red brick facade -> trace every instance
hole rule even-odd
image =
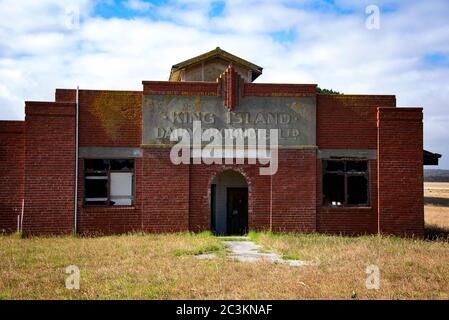
[[[23,225],[23,231],[27,234],[68,234],[73,231],[75,150],[75,104],[66,102],[26,102],[25,109],[26,114],[25,125],[25,192],[24,196],[25,202]]]
[[[378,213],[378,221],[379,231],[386,234],[413,235],[424,235],[423,189],[423,158],[420,152],[423,147],[423,140],[422,133],[423,129],[421,108],[379,108],[378,113],[378,198],[378,205],[380,209]]]
[[[143,91],[105,91],[79,90],[79,147],[139,148],[142,152],[135,160],[135,205],[128,207],[94,207],[84,205],[84,159],[79,159],[77,233],[82,234],[111,234],[137,231],[152,232],[202,231],[211,229],[211,181],[219,173],[229,169],[240,172],[246,180],[248,188],[248,230],[267,230],[293,232],[313,232],[355,234],[373,234],[378,233],[423,236],[423,158],[422,108],[397,108],[395,96],[316,95],[316,85],[266,84],[245,83],[231,67],[218,82],[181,82],[143,81]],[[169,159],[170,148],[145,146],[142,142],[142,98],[146,94],[204,96],[222,97],[224,107],[238,110],[238,101],[244,97],[316,97],[316,146],[279,149],[279,169],[273,177],[259,175],[260,164],[228,165],[173,165]],[[26,102],[26,118],[24,122],[0,121],[0,230],[14,233],[24,198],[23,230],[27,235],[44,234],[71,234],[74,230],[75,136],[76,90],[56,89],[55,102]],[[377,156],[369,160],[369,205],[362,207],[327,207],[322,205],[323,193],[323,160],[316,155],[320,149],[372,149]]]
[[[0,212],[0,233],[5,232],[9,233],[17,231],[18,225],[18,216],[22,214],[22,210],[24,195],[24,177],[25,155],[25,130],[23,121],[0,121]]]

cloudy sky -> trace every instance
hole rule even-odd
[[[171,65],[220,46],[230,52],[264,67],[264,73],[256,82],[317,83],[321,87],[334,89],[345,93],[396,94],[399,106],[424,106],[425,130],[425,149],[444,154],[440,168],[449,168],[449,0],[368,1],[360,0],[214,0],[210,1],[190,0],[126,0],[65,0],[0,0],[0,119],[24,119],[24,100],[53,100],[55,87],[102,89],[141,89],[141,80],[167,80]],[[372,13],[370,5],[376,5],[380,12],[379,28],[367,28],[367,19],[371,22]]]

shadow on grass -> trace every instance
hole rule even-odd
[[[424,197],[424,204],[428,205],[432,205],[445,207],[449,207],[449,198],[437,197]]]
[[[440,226],[430,225],[426,225],[425,230],[425,238],[426,240],[439,241],[449,242],[449,229],[438,227]]]

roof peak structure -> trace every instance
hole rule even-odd
[[[215,48],[215,49],[184,61],[173,65],[170,74],[169,81],[214,81],[232,64],[246,82],[252,82],[262,74],[263,68],[253,63],[236,56],[218,47]]]

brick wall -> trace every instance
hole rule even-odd
[[[178,82],[156,81],[143,81],[143,94],[155,94],[180,95],[178,94],[195,95],[217,96],[221,95],[221,90],[219,82]]]
[[[80,147],[139,147],[141,143],[141,125],[142,91],[79,90],[80,123],[79,130]],[[84,163],[81,158],[79,163],[78,214],[78,233],[85,235],[117,234],[142,230],[142,215],[140,197],[140,187],[137,187],[135,204],[132,208],[118,207],[102,207],[84,206]],[[56,89],[55,98],[56,102],[76,102],[76,89]],[[142,160],[136,158],[135,167],[135,176],[136,186],[140,183]]]
[[[142,113],[142,91],[109,91],[87,90],[80,90],[79,95],[79,143],[80,147],[139,147],[141,143],[142,129],[141,119]]]
[[[59,89],[59,88],[55,90],[55,102],[70,102],[75,103],[76,101],[76,89]]]
[[[198,95],[221,96],[221,89],[220,82],[178,82],[156,81],[143,81],[143,94],[168,94],[177,95],[181,94],[192,95]],[[313,84],[279,84],[257,83],[244,83],[243,88],[243,96],[292,96],[297,97],[312,96],[316,96],[316,89],[317,85]],[[227,76],[223,75],[223,79]]]
[[[210,185],[213,178],[218,174],[226,170],[233,170],[242,174],[246,179],[248,186],[248,225],[250,230],[267,230],[272,226],[273,230],[282,231],[312,232],[316,230],[315,197],[315,176],[314,172],[316,163],[315,150],[280,150],[278,173],[272,177],[259,175],[260,164],[253,165],[249,164],[239,165],[190,165],[190,230],[197,231],[210,230],[211,217],[210,196]],[[270,208],[272,208],[272,216],[270,217]]]
[[[17,216],[21,214],[22,208],[22,202],[24,194],[24,172],[25,148],[24,121],[0,121],[0,233],[9,233],[17,231]]]
[[[377,148],[377,107],[396,107],[396,101],[395,96],[367,96],[345,95],[317,95],[317,144],[319,148],[326,148],[363,149],[373,149]]]
[[[140,231],[154,232],[197,231],[210,230],[210,182],[218,173],[230,169],[241,172],[247,181],[249,190],[248,221],[251,231],[272,228],[276,231],[319,232],[354,234],[382,232],[394,234],[423,235],[422,172],[422,109],[396,108],[395,96],[367,96],[317,95],[317,144],[319,148],[352,149],[378,149],[378,160],[370,160],[370,190],[371,206],[367,208],[321,208],[322,190],[321,161],[316,159],[316,149],[279,149],[279,170],[273,177],[259,175],[259,165],[173,165],[170,161],[168,148],[145,148],[142,157],[135,162],[136,202],[132,208],[83,207],[84,182],[83,161],[80,161],[78,212],[78,231],[82,234],[107,234]],[[0,121],[0,160],[15,167],[7,172],[2,165],[0,196],[2,203],[0,222],[11,230],[16,227],[17,207],[21,200],[21,193],[25,194],[24,230],[26,234],[69,234],[73,228],[73,197],[75,153],[74,149],[75,115],[75,89],[57,89],[55,95],[56,102],[26,102],[26,123],[6,124]],[[172,82],[144,81],[144,91],[107,91],[83,90],[79,91],[80,109],[80,146],[137,147],[141,144],[142,129],[141,124],[142,94],[179,94],[220,96],[224,82]],[[252,84],[244,83],[243,95],[266,96],[315,96],[316,85]],[[5,186],[10,181],[17,186],[11,199]]]
[[[279,150],[279,165],[278,172],[272,177],[273,211],[273,230],[277,231],[298,232],[311,232],[316,231],[316,174],[316,150],[312,149],[307,149],[303,150]]]
[[[378,107],[395,110],[396,104],[395,96],[361,95],[318,95],[317,96],[317,144],[320,149],[377,149],[378,145],[377,118],[377,111]],[[370,197],[371,202],[369,207],[359,208],[330,208],[322,206],[322,161],[318,159],[317,168],[317,228],[320,233],[355,234],[376,233],[378,228],[377,187],[377,161],[373,160],[369,161]]]
[[[237,106],[239,102],[241,96],[242,86],[244,86],[244,82],[241,76],[236,71],[233,66],[229,66],[225,71],[222,78],[220,78],[220,81],[223,82],[223,92],[224,106],[230,110],[234,110]]]
[[[141,193],[142,213],[142,222],[143,230],[149,232],[170,232],[185,231],[189,230],[189,167],[186,165],[173,165],[170,160],[169,154],[170,148],[157,148],[155,149],[144,149],[142,164],[142,173],[138,187]]]
[[[244,85],[243,96],[280,96],[297,97],[316,96],[316,89],[317,85],[313,84],[280,84],[258,83],[245,83]]]
[[[378,119],[378,185],[379,231],[384,234],[424,236],[423,187],[423,135],[422,108],[379,108]]]
[[[37,102],[26,102],[25,110],[26,114],[25,129],[26,144],[25,159],[25,201],[24,224],[23,228],[26,235],[47,234],[70,234],[73,229],[73,210],[75,149],[75,104],[71,103]]]
[[[272,221],[274,230],[311,232],[316,230],[315,211],[315,192],[310,192],[310,188],[315,188],[315,157],[314,150],[302,151],[283,151],[278,174],[272,177],[259,175],[259,165],[173,165],[169,160],[169,148],[150,148],[144,150],[144,155],[142,159],[137,160],[136,171],[137,202],[134,208],[95,208],[82,206],[82,178],[80,173],[79,232],[86,234],[102,234],[119,233],[142,230],[149,232],[201,231],[210,230],[211,218],[210,195],[210,185],[213,178],[222,171],[233,170],[241,173],[247,181],[249,193],[248,204],[248,225],[251,230],[265,230],[270,228],[270,206],[272,200],[273,212]],[[270,201],[270,183],[273,183],[273,197]],[[301,175],[301,179],[291,178]]]

